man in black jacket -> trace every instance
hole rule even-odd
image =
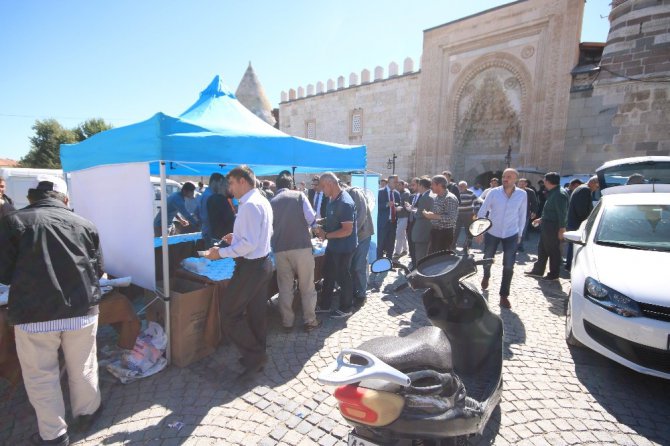
[[[589,179],[587,183],[579,186],[573,191],[570,197],[568,209],[567,226],[568,231],[579,229],[582,222],[587,219],[593,207],[593,193],[599,189],[599,183],[597,175]],[[573,251],[573,244],[569,243],[567,248],[565,269],[570,272],[572,263]]]
[[[10,323],[15,326],[16,345],[26,390],[37,416],[39,433],[33,435],[33,444],[69,445],[60,378],[58,349],[62,348],[68,373],[72,413],[79,430],[86,430],[100,413],[101,403],[95,342],[98,322],[98,305],[101,295],[98,279],[102,273],[102,260],[97,230],[92,223],[76,215],[67,206],[66,184],[61,178],[39,177],[37,184],[27,192],[30,205],[3,218],[0,222],[0,282],[10,284],[8,315]]]

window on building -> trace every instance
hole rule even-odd
[[[363,128],[363,110],[359,108],[350,111],[350,137],[362,136]]]
[[[315,132],[316,125],[315,120],[310,120],[305,122],[305,137],[308,139],[315,139],[316,137],[316,130]]]

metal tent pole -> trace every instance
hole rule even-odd
[[[162,247],[162,264],[164,293],[163,298],[165,309],[165,330],[167,338],[166,357],[168,365],[171,363],[171,354],[170,303],[170,284],[169,263],[168,240],[168,215],[166,189],[166,169],[165,162],[161,160],[160,165],[161,208]]]

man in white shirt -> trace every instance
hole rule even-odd
[[[270,203],[255,186],[256,182],[254,173],[246,164],[232,169],[227,176],[230,191],[240,202],[232,234],[224,235],[223,240],[231,246],[223,248],[213,247],[208,250],[206,257],[212,260],[228,257],[235,259],[235,269],[226,293],[226,298],[221,301],[223,319],[222,324],[229,339],[236,345],[242,356],[239,360],[245,369],[238,378],[248,380],[262,370],[267,361],[266,347],[267,325],[266,306],[268,283],[272,276],[272,265],[269,258],[273,228],[273,213]]]
[[[503,275],[500,290],[500,306],[504,308],[512,308],[509,299],[511,282],[518,244],[521,240],[526,220],[527,202],[527,196],[526,191],[515,186],[520,174],[514,169],[507,168],[502,174],[502,186],[491,188],[478,212],[478,217],[485,217],[487,213],[493,224],[490,231],[484,235],[485,246],[484,253],[484,258],[493,258],[496,252],[499,243],[502,243],[503,253]],[[488,289],[491,265],[484,265],[484,276],[481,283],[482,289]],[[478,241],[482,241],[480,236]]]

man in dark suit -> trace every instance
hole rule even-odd
[[[377,258],[387,257],[391,259],[393,255],[397,223],[397,213],[401,204],[401,200],[400,195],[396,189],[398,179],[398,175],[391,175],[388,179],[388,184],[378,192],[377,207],[378,211],[377,222]]]
[[[312,188],[308,190],[308,198],[310,203],[316,214],[316,219],[325,218],[326,214],[326,207],[328,203],[329,199],[323,192],[320,187],[319,182],[319,176],[314,176],[312,180]]]
[[[424,216],[423,211],[432,211],[434,200],[430,193],[431,185],[431,179],[424,177],[418,180],[417,191],[417,199],[414,207],[411,208],[413,222],[411,234],[411,239],[414,246],[412,262],[415,267],[417,262],[427,255],[431,234],[432,225],[430,220]]]
[[[593,201],[592,196],[599,188],[598,176],[592,176],[588,182],[577,187],[571,194],[568,209],[567,230],[570,231],[578,229],[583,221],[587,219],[593,207]],[[573,254],[573,244],[568,242],[568,247],[566,255],[566,262],[565,269],[570,272],[571,266]]]

